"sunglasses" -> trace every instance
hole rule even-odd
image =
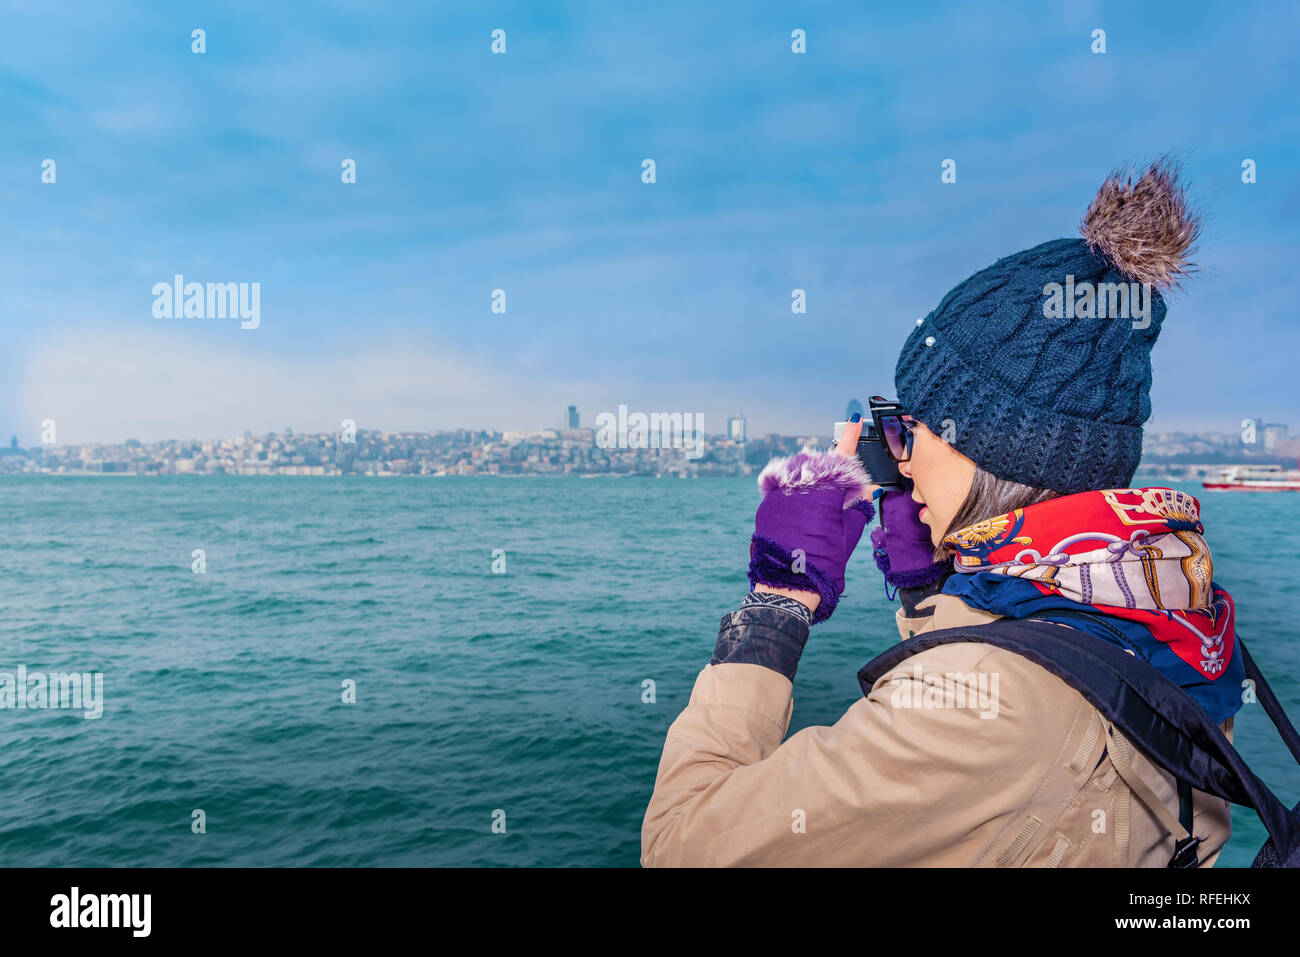
[[[882,444],[895,462],[906,462],[910,459],[914,438],[912,428],[916,421],[895,401],[887,400],[880,396],[872,396],[869,403],[873,424]]]

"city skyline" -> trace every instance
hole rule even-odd
[[[65,441],[24,443],[15,431],[11,436],[10,444],[25,448],[43,445],[119,445],[131,442],[163,443],[225,441],[244,436],[289,434],[326,435],[339,430],[302,428],[291,424],[280,428],[258,429],[248,428],[218,435],[173,435],[154,437],[131,435],[109,439],[96,438]],[[1177,435],[1206,436],[1229,436],[1241,434],[1243,446],[1270,447],[1274,439],[1293,440],[1287,421],[1274,421],[1262,416],[1247,416],[1244,420],[1225,423],[1218,428],[1200,429],[1156,429],[1148,422],[1143,430],[1146,437]],[[397,429],[359,423],[353,417],[341,421],[351,421],[354,429],[392,435],[426,435],[472,432],[488,434],[505,434],[553,430],[598,429],[597,425],[582,425],[581,408],[571,403],[564,408],[559,425],[522,426],[518,424],[479,426],[459,425],[441,429],[419,428]],[[715,419],[720,425],[714,430],[701,429],[701,434],[743,440],[746,435],[766,436],[781,435],[831,436],[834,422],[821,430],[751,429],[749,416],[735,412]],[[853,396],[845,404],[844,420],[856,410],[869,419],[860,400]],[[596,410],[590,418],[597,421],[602,416],[618,417],[619,408]],[[663,411],[645,409],[645,414],[657,416],[673,414]],[[1253,443],[1245,439],[1248,430],[1259,434]],[[55,420],[56,435],[60,424]],[[738,433],[732,422],[739,423]],[[696,420],[707,420],[701,414]]]
[[[595,427],[502,430],[387,431],[360,428],[349,419],[333,432],[299,432],[293,429],[204,439],[172,439],[150,442],[62,444],[52,440],[30,449],[19,448],[16,434],[0,452],[0,472],[50,473],[109,472],[144,474],[524,474],[679,474],[684,476],[752,473],[776,455],[829,444],[829,435],[748,434],[743,417],[729,418],[724,433],[704,433],[681,428],[683,416],[650,417],[648,436],[644,426],[611,417]],[[1300,453],[1300,436],[1291,436],[1285,423],[1257,423],[1239,432],[1192,433],[1182,432],[1147,433],[1140,471],[1181,464],[1273,463],[1291,465]],[[575,408],[566,409],[566,421],[573,421]]]

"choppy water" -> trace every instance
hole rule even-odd
[[[638,865],[640,828],[667,727],[685,705],[694,679],[711,654],[719,618],[743,596],[756,489],[752,480],[9,477],[0,480],[0,671],[103,671],[105,714],[96,721],[57,711],[0,710],[0,863],[7,865]],[[1300,720],[1300,621],[1295,613],[1300,495],[1255,496],[1188,489],[1201,498],[1218,581],[1237,598],[1240,631],[1293,717]],[[834,722],[859,695],[856,669],[896,639],[892,614],[866,547],[850,565],[848,593],[832,621],[815,629],[798,671],[792,729]],[[1256,704],[1238,718],[1237,740],[1248,761],[1289,805],[1300,796],[1300,774]],[[1265,837],[1252,811],[1234,808],[1234,835],[1220,865],[1246,866]],[[357,703],[341,702],[341,682],[356,681]],[[656,681],[657,703],[642,703],[642,681]],[[506,574],[492,574],[493,550],[505,549]],[[206,574],[192,572],[192,551],[206,551]],[[190,830],[195,808],[206,812],[206,834]],[[492,833],[495,810],[505,811],[506,834]]]

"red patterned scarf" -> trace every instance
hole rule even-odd
[[[1132,650],[1187,690],[1218,724],[1240,707],[1244,668],[1234,640],[1234,607],[1230,595],[1213,583],[1210,552],[1203,536],[1199,502],[1189,494],[1165,488],[1090,491],[1053,499],[976,523],[946,536],[944,545],[956,552],[955,571],[943,588],[971,605],[1013,618],[1040,612],[1050,619],[1052,609],[1090,611],[1105,617],[1108,627],[1097,627],[1065,615],[1059,620]]]

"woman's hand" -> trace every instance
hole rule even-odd
[[[954,566],[950,558],[936,560],[931,528],[918,517],[922,506],[911,497],[910,490],[889,490],[878,499],[881,523],[871,534],[874,558],[887,583],[895,588],[916,588],[931,584],[946,574]]]
[[[845,566],[866,525],[875,514],[871,498],[876,489],[855,454],[862,427],[861,419],[849,423],[833,453],[802,452],[789,458],[774,460],[761,474],[759,484],[765,494],[756,516],[756,529],[751,544],[750,581],[756,591],[788,595],[813,610],[813,623],[828,619],[845,587]]]

